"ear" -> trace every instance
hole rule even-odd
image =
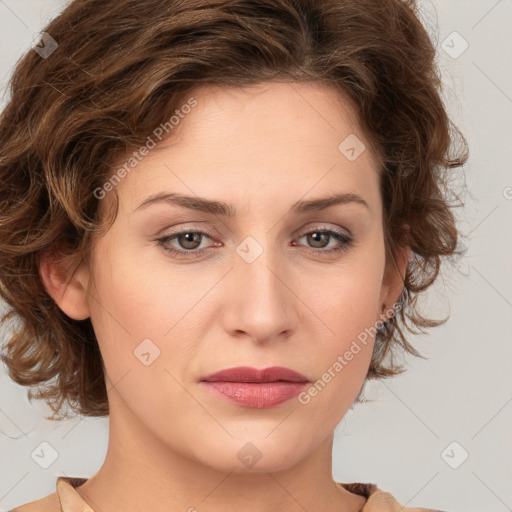
[[[87,299],[87,290],[89,273],[84,262],[80,262],[78,266],[76,258],[70,257],[63,257],[64,253],[57,251],[43,253],[39,258],[39,273],[46,290],[63,312],[72,319],[79,320],[87,319],[90,315],[89,306]]]
[[[399,246],[397,250],[394,258],[392,257],[387,260],[381,288],[381,299],[380,303],[381,307],[379,320],[386,321],[389,318],[385,314],[387,310],[391,309],[398,300],[404,287],[404,281],[409,261],[411,250],[409,246]]]

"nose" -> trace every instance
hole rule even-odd
[[[290,267],[286,265],[286,257],[271,249],[265,249],[261,243],[263,250],[252,262],[252,257],[247,257],[242,249],[257,250],[254,246],[243,246],[234,256],[234,267],[229,275],[229,290],[224,313],[224,327],[230,335],[241,338],[252,339],[261,344],[288,338],[297,328],[298,317],[297,308],[299,301],[293,288],[298,282]]]

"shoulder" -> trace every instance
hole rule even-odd
[[[70,512],[74,511],[87,512],[94,512],[80,497],[76,491],[75,488],[84,483],[87,479],[79,477],[58,477],[56,484],[56,492],[38,500],[33,501],[17,507],[7,512]]]
[[[426,508],[413,508],[403,506],[392,494],[381,489],[375,483],[344,483],[336,482],[350,492],[367,497],[367,501],[360,512],[447,512],[436,509]]]
[[[61,508],[59,498],[56,492],[41,499],[36,500],[17,507],[8,512],[61,512]]]

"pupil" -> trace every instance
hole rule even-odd
[[[185,240],[184,247],[189,249],[194,248],[194,239],[197,235],[198,238],[200,235],[200,233],[186,233],[183,235],[181,236],[185,237]],[[187,244],[192,244],[192,247],[187,246]]]
[[[319,232],[315,232],[310,235],[313,239],[314,244],[315,243],[320,242],[323,237],[325,238],[327,235],[324,233]],[[319,245],[322,246],[322,244]]]

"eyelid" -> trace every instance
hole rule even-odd
[[[346,228],[341,228],[338,226],[332,227],[328,226],[324,223],[320,223],[297,231],[293,234],[293,238],[301,237],[315,230],[322,231],[333,231],[351,238],[353,237],[352,233]],[[185,226],[180,228],[176,231],[171,233],[164,233],[169,228],[162,229],[156,236],[160,238],[180,235],[184,232],[199,232],[207,235],[211,238],[215,237],[214,231],[207,227],[199,226]]]
[[[317,231],[327,231],[325,230],[332,231],[337,232],[337,233],[346,235],[348,237],[352,237],[352,233],[347,228],[343,228],[339,226],[332,226],[325,223],[317,223],[302,230],[298,232],[298,236],[302,236],[311,232]]]
[[[321,255],[327,257],[345,252],[353,248],[355,241],[352,235],[344,232],[338,227],[334,228],[323,225],[310,227],[301,231],[299,235],[294,237],[292,245],[302,247],[304,251],[315,256]],[[210,229],[206,228],[189,227],[185,226],[172,233],[165,234],[155,239],[159,246],[173,257],[177,259],[187,259],[191,260],[198,259],[206,252],[215,246],[215,245],[198,249],[175,249],[165,245],[183,234],[188,233],[198,233],[201,235],[205,235],[212,240],[214,240]],[[334,248],[326,249],[318,249],[305,246],[295,243],[295,239],[304,237],[312,233],[319,233],[328,234],[330,238],[336,240],[337,244]],[[217,248],[219,243],[216,243]]]

